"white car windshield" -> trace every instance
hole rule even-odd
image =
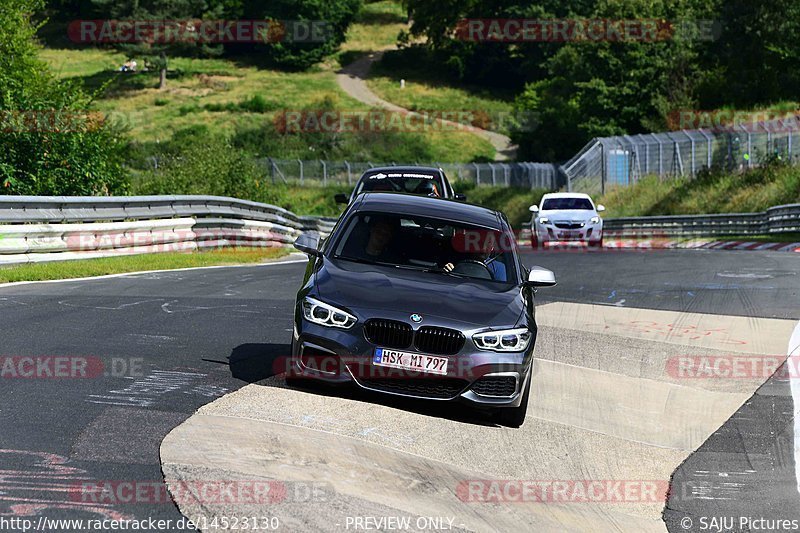
[[[589,199],[578,197],[564,197],[562,198],[551,198],[544,201],[542,206],[542,210],[594,210],[594,207]]]

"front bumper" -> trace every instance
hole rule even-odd
[[[545,224],[534,223],[534,234],[538,242],[568,242],[572,241],[589,242],[599,242],[602,240],[603,230],[602,224],[588,224],[581,228],[567,229],[558,227],[553,224],[543,225]]]
[[[289,372],[294,376],[322,381],[332,384],[354,385],[362,389],[402,397],[442,401],[458,401],[484,407],[517,407],[521,404],[522,395],[532,370],[532,356],[535,334],[525,352],[503,353],[478,350],[471,339],[472,332],[463,331],[467,338],[464,347],[456,355],[434,355],[448,359],[447,375],[435,375],[374,365],[372,361],[377,346],[366,340],[361,321],[350,330],[323,327],[299,318],[295,323]],[[422,353],[412,347],[402,351]]]

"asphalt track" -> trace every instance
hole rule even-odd
[[[269,378],[274,366],[269,361],[287,354],[291,325],[291,307],[304,265],[288,264],[144,274],[93,280],[0,287],[0,316],[3,326],[1,355],[8,357],[89,357],[103,362],[103,371],[91,377],[49,378],[2,377],[0,385],[0,516],[169,518],[176,521],[182,517],[173,502],[116,502],[114,494],[92,500],[93,495],[75,488],[130,481],[163,487],[159,447],[165,436],[200,407],[246,385]],[[743,317],[743,325],[757,318],[799,320],[800,255],[763,252],[650,251],[646,252],[530,252],[524,262],[554,269],[560,286],[538,293],[542,302],[660,310],[666,312]],[[692,531],[700,531],[699,517],[724,516],[795,517],[798,500],[794,463],[793,405],[788,380],[772,380],[716,431],[704,442],[687,439],[679,444],[697,449],[676,471],[673,486],[684,481],[682,494],[671,493],[665,516],[668,529],[680,532],[686,515],[699,520]],[[441,408],[393,405],[429,417],[449,417]],[[240,439],[236,434],[216,435],[221,448]],[[747,475],[736,478],[735,491],[719,480],[747,470]],[[702,405],[692,416],[703,417]],[[486,455],[485,450],[472,450],[473,455]],[[738,384],[713,384],[724,389]],[[128,376],[116,375],[125,366]]]

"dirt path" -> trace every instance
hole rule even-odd
[[[371,67],[375,62],[380,60],[386,50],[380,50],[365,55],[337,72],[337,81],[342,90],[354,98],[373,107],[378,107],[399,113],[415,114],[410,110],[396,105],[381,98],[369,89],[366,82]],[[496,150],[495,161],[507,161],[516,159],[517,147],[509,137],[499,133],[477,128],[473,132],[489,141]],[[445,120],[444,123],[455,127],[459,125]]]

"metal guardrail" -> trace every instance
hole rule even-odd
[[[302,217],[276,206],[231,198],[210,196],[77,197],[60,197],[0,196],[0,264],[8,264],[174,251],[187,251],[228,246],[270,247],[290,245],[302,231],[316,231],[324,235],[331,231],[336,220],[314,217]]]
[[[703,215],[629,217],[604,220],[604,231],[622,237],[651,236],[671,236],[704,237],[744,235],[764,235],[796,232],[800,232],[800,204],[790,204],[773,207],[764,212]]]

